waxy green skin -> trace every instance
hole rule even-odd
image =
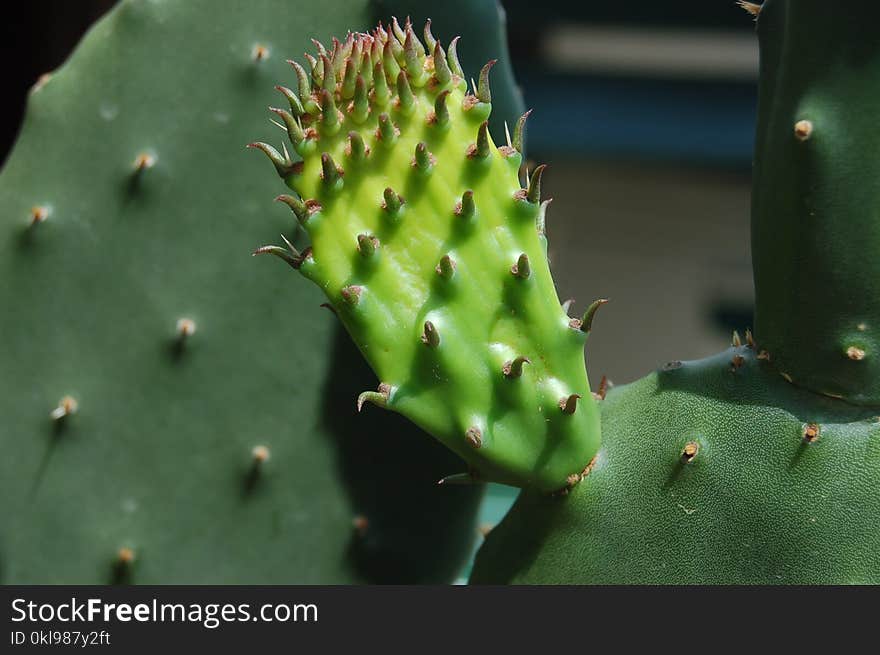
[[[857,404],[880,407],[880,165],[880,130],[876,129],[880,106],[880,42],[873,27],[880,21],[880,5],[866,2],[848,4],[845,10],[837,10],[821,0],[770,0],[763,7],[757,27],[761,43],[761,77],[752,216],[752,245],[756,292],[756,337],[772,356],[773,364],[800,386]],[[808,120],[813,128],[808,138],[796,139],[794,125]],[[855,359],[848,354],[853,346],[864,354]]]
[[[346,92],[344,73],[353,57],[336,65],[337,79],[328,85],[323,73],[331,63],[327,59],[313,75],[311,90],[300,90],[301,104],[322,108],[303,115],[290,136],[290,146],[304,158],[300,164],[280,166],[282,175],[297,194],[293,203],[310,238],[310,250],[286,256],[303,275],[318,284],[381,381],[380,391],[360,397],[407,416],[467,461],[472,477],[554,493],[575,483],[598,448],[599,422],[582,359],[586,332],[576,327],[560,305],[549,270],[543,225],[546,207],[540,203],[540,169],[534,172],[527,191],[517,179],[522,154],[509,145],[497,149],[484,126],[491,109],[485,68],[475,94],[468,94],[453,54],[424,51],[413,31],[398,40],[389,27],[389,34],[360,35],[351,49],[368,49],[376,38],[403,51],[410,42],[413,50],[389,62],[373,70],[379,58],[359,67],[359,74],[387,80],[371,93],[368,115]],[[529,362],[507,375],[505,368],[522,356]],[[442,76],[436,63],[438,55],[453,71]]]
[[[87,35],[70,60],[31,96],[21,136],[0,178],[0,450],[0,583],[249,583],[447,582],[454,579],[472,546],[480,488],[436,488],[436,480],[458,466],[458,459],[397,415],[377,412],[359,417],[350,399],[374,379],[329,313],[317,308],[323,296],[308,285],[292,285],[249,255],[254,237],[268,240],[293,227],[289,211],[271,202],[276,183],[242,146],[267,124],[263,106],[279,101],[272,84],[289,73],[284,60],[312,47],[310,40],[376,22],[369,3],[352,1],[219,3],[200,0],[123,1]],[[504,55],[495,2],[486,2],[474,17],[460,4],[455,11],[482,38],[461,54],[480,58]],[[60,425],[48,417],[64,394],[76,398],[79,410]],[[175,328],[180,317],[194,320],[196,331],[181,342]],[[48,206],[47,220],[29,228],[32,206]],[[133,162],[141,152],[153,156],[153,165],[136,173]],[[120,570],[116,558],[121,548],[131,549],[135,560]],[[266,445],[270,459],[256,466],[251,449]],[[514,106],[501,112],[513,121],[522,111]],[[352,528],[357,514],[367,519],[365,530]],[[253,59],[257,43],[267,47],[264,59]]]
[[[603,444],[591,473],[565,498],[548,498],[525,492],[480,549],[471,579],[474,583],[666,583],[807,584],[880,583],[880,419],[876,330],[880,314],[877,262],[880,222],[880,151],[875,123],[880,107],[880,48],[873,29],[879,14],[874,3],[850,3],[843,12],[819,0],[767,0],[758,19],[762,64],[753,198],[753,252],[757,301],[755,347],[740,346],[712,358],[662,370],[610,393],[602,404]],[[699,445],[695,457],[684,463],[681,454],[689,441]]]
[[[681,367],[658,371],[637,382],[612,389],[602,403],[603,443],[591,473],[564,499],[523,492],[502,522],[492,530],[477,556],[470,583],[553,584],[880,584],[880,494],[880,424],[876,413],[792,387],[751,349],[741,346],[705,360],[682,363]],[[819,440],[805,444],[803,430],[810,422],[820,425]],[[682,463],[682,450],[692,440],[700,449],[690,463]],[[731,360],[737,354],[745,358],[739,369],[732,370]]]

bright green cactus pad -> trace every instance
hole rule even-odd
[[[602,404],[603,444],[590,476],[565,498],[548,498],[524,491],[508,515],[490,534],[478,555],[471,579],[473,583],[624,584],[828,584],[880,582],[880,533],[873,517],[880,516],[880,418],[874,413],[797,389],[781,378],[752,348],[741,346],[702,361],[673,363],[635,383],[611,390]]]
[[[488,63],[469,92],[453,41],[446,50],[425,27],[423,44],[411,25],[394,22],[387,28],[350,36],[329,49],[320,44],[306,68],[295,63],[296,90],[281,88],[290,108],[273,109],[300,160],[265,143],[257,143],[296,194],[278,198],[291,206],[312,242],[306,251],[270,246],[257,251],[278,255],[323,289],[332,306],[379,377],[379,391],[363,393],[358,402],[370,401],[407,416],[469,462],[470,477],[551,492],[564,490],[578,482],[598,447],[598,414],[587,382],[582,348],[596,305],[580,320],[570,318],[559,302],[548,266],[540,188],[543,166],[534,170],[522,189],[518,175],[521,162],[523,116],[505,146],[495,147],[488,130],[491,98]]]
[[[436,480],[458,465],[455,457],[394,414],[358,416],[350,395],[373,383],[348,343],[337,338],[336,319],[318,308],[321,295],[306,285],[292,286],[250,256],[255,228],[264,240],[292,227],[289,212],[271,202],[273,182],[243,147],[267,123],[262,108],[276,97],[271,84],[289,70],[283,60],[312,46],[308,39],[374,23],[367,1],[334,0],[315,3],[275,0],[236,3],[201,0],[127,0],[93,28],[68,63],[32,94],[22,135],[0,178],[0,450],[0,582],[7,583],[251,583],[442,582],[452,580],[471,548],[479,489],[436,487]],[[456,8],[468,27],[487,36],[471,50],[484,56],[504,53],[494,2],[482,2],[496,21],[470,20],[466,5]]]

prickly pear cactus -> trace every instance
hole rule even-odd
[[[589,478],[563,500],[525,491],[479,552],[471,580],[477,583],[880,583],[880,398],[878,392],[876,331],[880,320],[876,269],[880,183],[877,133],[873,121],[880,107],[880,47],[874,30],[880,11],[874,3],[853,3],[840,12],[820,0],[769,0],[762,5],[742,2],[757,18],[761,49],[761,77],[753,200],[753,253],[757,302],[755,335],[734,336],[732,349],[704,361],[673,362],[639,382],[612,390],[602,404],[603,444]]]
[[[598,447],[598,413],[589,389],[582,351],[597,303],[580,319],[571,319],[558,300],[547,262],[541,183],[544,165],[519,182],[524,115],[497,148],[487,128],[492,99],[489,78],[494,61],[487,63],[470,86],[457,57],[457,39],[442,45],[427,23],[420,38],[412,24],[394,21],[369,33],[356,33],[325,48],[320,42],[304,66],[292,61],[296,84],[280,88],[286,106],[271,108],[290,143],[279,147],[256,142],[294,193],[278,196],[293,211],[311,241],[302,252],[290,244],[261,247],[255,254],[273,253],[319,286],[379,377],[378,390],[361,393],[358,408],[367,402],[404,414],[468,462],[466,478],[499,482],[549,492],[565,491],[580,481]]]
[[[346,395],[370,381],[337,340],[334,317],[316,310],[285,319],[289,306],[318,306],[321,296],[305,286],[291,287],[249,256],[254,224],[265,239],[290,227],[289,215],[259,198],[271,194],[272,183],[241,147],[266,121],[259,107],[274,97],[271,81],[281,77],[285,59],[306,49],[309,37],[374,23],[366,1],[216,3],[203,0],[126,1],[95,26],[68,63],[34,87],[21,137],[0,178],[0,362],[0,583],[221,583],[438,582],[451,580],[470,550],[479,489],[436,489],[435,481],[455,460],[409,425],[370,418],[349,429],[356,411]],[[499,25],[474,19],[486,49],[501,48]]]

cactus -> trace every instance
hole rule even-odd
[[[294,193],[277,197],[291,208],[311,241],[302,252],[292,245],[260,247],[255,254],[273,254],[319,286],[379,377],[378,390],[360,393],[358,409],[368,402],[405,415],[469,463],[463,479],[492,481],[548,492],[566,491],[580,481],[598,447],[598,413],[588,385],[582,351],[598,302],[580,319],[571,319],[559,302],[548,267],[544,224],[547,202],[541,200],[542,165],[519,183],[524,115],[502,147],[495,147],[487,125],[492,102],[489,77],[494,61],[487,62],[469,88],[457,56],[457,39],[443,46],[426,24],[423,44],[411,23],[394,21],[369,33],[354,34],[328,48],[319,43],[305,67],[293,61],[297,90],[284,89],[286,108],[271,108],[289,141],[289,147],[255,142]]]
[[[659,583],[880,583],[880,499],[880,426],[877,325],[880,315],[874,244],[878,237],[878,135],[872,123],[880,105],[876,91],[880,56],[874,29],[880,10],[871,3],[851,3],[843,13],[818,0],[767,0],[763,5],[741,3],[756,16],[761,50],[760,90],[753,195],[752,236],[756,294],[756,334],[734,335],[732,349],[701,362],[674,362],[637,383],[612,390],[602,404],[603,444],[590,477],[563,501],[525,492],[480,550],[472,576],[472,582]]]
[[[253,225],[267,238],[290,225],[288,214],[256,199],[272,186],[241,146],[266,120],[258,107],[274,95],[270,81],[280,77],[285,57],[306,49],[310,36],[373,23],[374,18],[365,1],[225,3],[190,0],[159,3],[125,0],[92,30],[63,69],[44,77],[32,91],[22,134],[0,178],[1,360],[0,400],[0,583],[131,581],[135,583],[436,582],[451,580],[471,548],[479,489],[448,489],[438,495],[434,482],[454,461],[441,447],[419,438],[412,427],[365,416],[356,435],[347,431],[356,410],[337,396],[367,382],[336,333],[330,313],[304,312],[292,321],[286,319],[287,307],[320,303],[313,289],[291,287],[249,258]],[[486,35],[481,48],[500,48],[498,25],[475,18],[472,28]]]
[[[863,583],[880,581],[880,499],[880,423],[874,366],[876,289],[871,252],[875,233],[876,157],[872,87],[880,60],[871,30],[879,11],[867,5],[833,13],[819,0],[768,0],[764,6],[741,3],[758,17],[762,59],[753,216],[757,302],[756,333],[734,334],[731,349],[699,362],[672,362],[637,383],[595,394],[602,413],[602,445],[579,349],[600,300],[573,324],[558,304],[546,264],[539,167],[521,190],[516,179],[521,129],[502,148],[495,148],[483,122],[489,110],[488,66],[467,95],[453,54],[432,42],[425,52],[409,24],[354,37],[312,60],[310,74],[299,68],[299,94],[280,115],[298,159],[259,143],[295,194],[284,196],[312,240],[309,248],[266,246],[256,252],[275,254],[319,286],[381,380],[380,387],[359,397],[410,417],[465,459],[470,469],[463,479],[489,479],[523,487],[516,504],[477,554],[472,583]]]

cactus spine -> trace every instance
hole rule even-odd
[[[293,62],[298,92],[283,92],[290,108],[274,109],[291,147],[256,143],[296,195],[283,197],[312,241],[306,250],[269,245],[256,251],[276,255],[320,287],[380,379],[378,390],[361,393],[357,406],[369,402],[408,416],[468,462],[471,477],[550,492],[567,490],[581,479],[598,447],[599,415],[589,390],[582,350],[592,314],[572,320],[560,305],[547,263],[541,181],[544,167],[538,167],[519,184],[523,120],[505,145],[496,148],[487,128],[491,109],[490,60],[469,89],[457,57],[457,38],[445,49],[426,26],[427,50],[409,22],[402,26],[396,21],[369,34],[352,34],[329,49],[319,44],[307,68]]]

